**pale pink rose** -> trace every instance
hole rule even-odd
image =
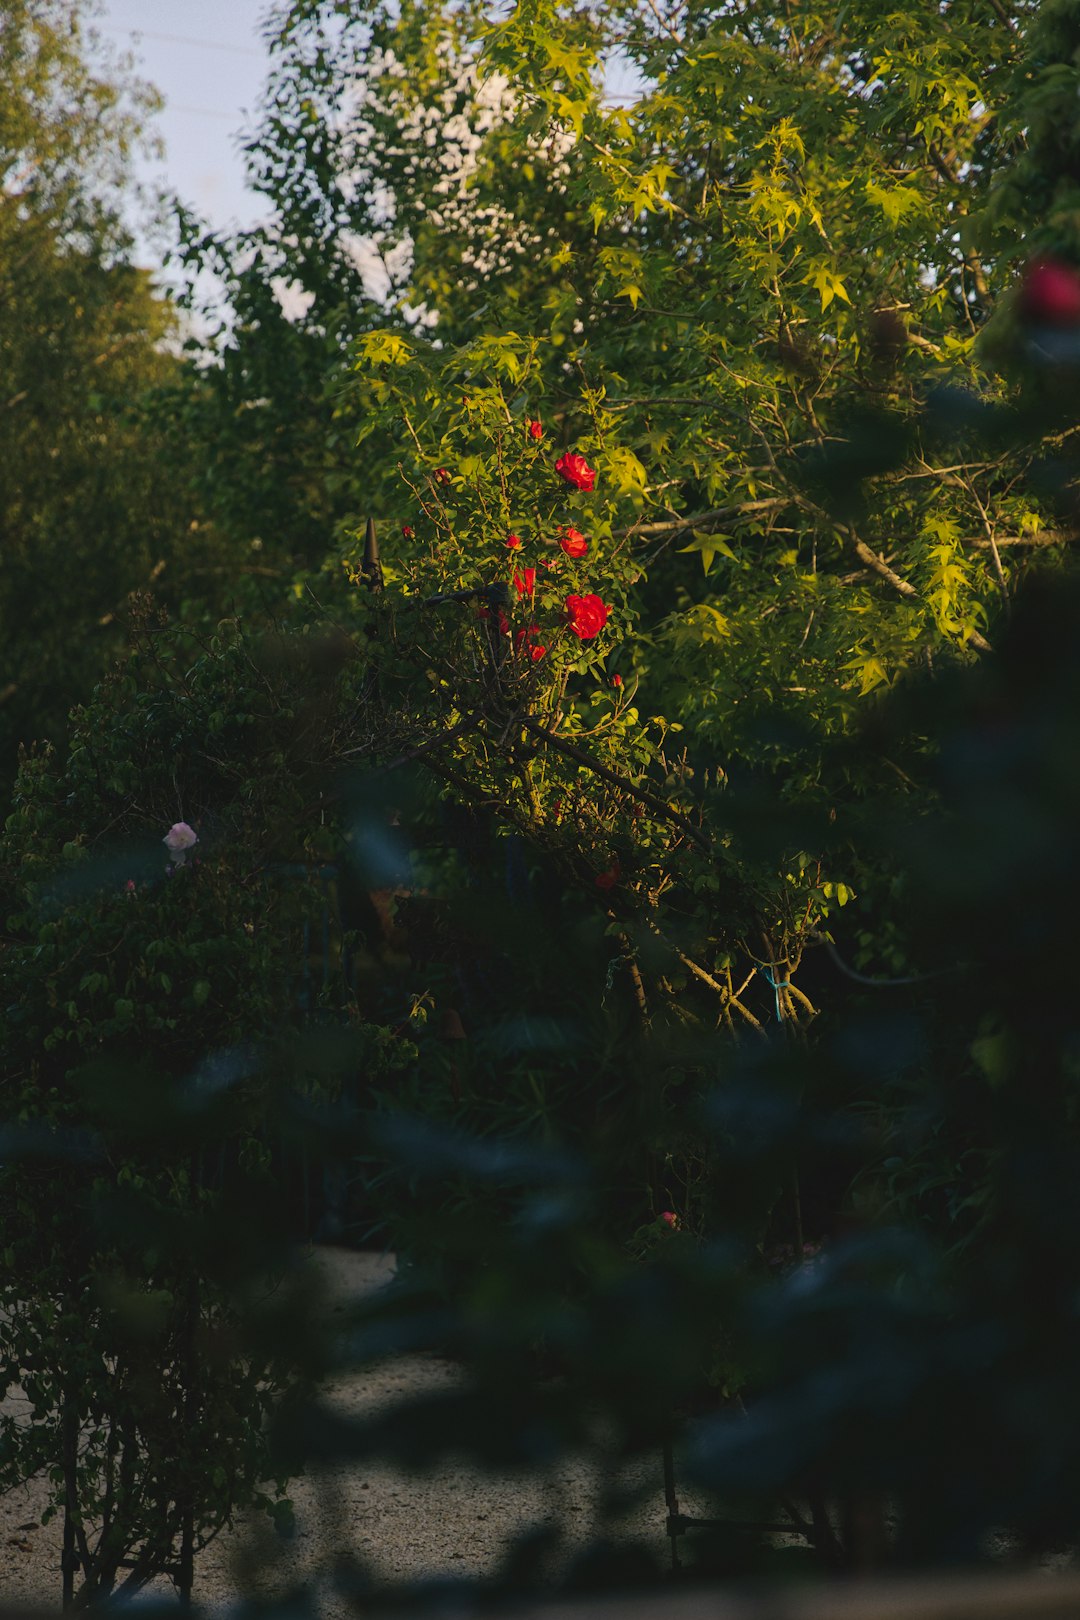
[[[187,851],[197,843],[199,837],[187,822],[180,822],[173,825],[163,839],[163,841],[177,866],[185,864]]]

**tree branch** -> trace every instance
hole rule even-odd
[[[864,564],[889,583],[899,594],[908,599],[917,599],[919,594],[915,587],[894,572],[880,555],[875,552],[862,540],[854,538],[854,550]]]
[[[907,599],[920,599],[920,593],[910,583],[895,573],[881,556],[872,550],[866,543],[852,535],[853,546],[861,561],[888,583],[902,596]],[[967,639],[977,650],[986,653],[994,651],[991,645],[977,630],[972,630]]]
[[[706,852],[712,848],[711,840],[684,815],[657,796],[592,758],[588,753],[544,727],[527,715],[517,717],[526,730],[539,737],[565,755],[627,794],[652,808],[660,817],[680,827]]]
[[[757,512],[767,511],[794,504],[790,497],[771,497],[765,499],[746,501],[681,519],[644,524],[636,524],[618,533],[618,538],[633,538],[639,536],[655,536],[663,534],[673,534],[697,528],[706,527]]]

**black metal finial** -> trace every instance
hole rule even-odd
[[[378,592],[383,589],[384,581],[374,520],[370,516],[367,521],[364,556],[364,577],[370,591]]]

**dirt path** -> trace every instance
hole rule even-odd
[[[570,1461],[548,1479],[480,1475],[467,1468],[450,1465],[418,1478],[385,1466],[352,1467],[297,1481],[290,1493],[296,1508],[297,1534],[289,1544],[280,1545],[266,1526],[255,1537],[238,1529],[203,1551],[196,1567],[196,1599],[203,1604],[223,1603],[262,1589],[267,1597],[307,1578],[325,1577],[336,1561],[354,1550],[385,1579],[486,1577],[496,1572],[506,1542],[527,1524],[541,1522],[556,1512],[585,1536],[599,1482],[592,1468]],[[60,1518],[43,1527],[40,1521],[47,1497],[41,1481],[0,1498],[0,1600],[59,1605]],[[382,1368],[330,1382],[327,1393],[345,1412],[360,1413],[409,1393],[447,1388],[457,1376],[454,1366],[434,1356],[417,1355]],[[385,1284],[394,1269],[388,1257],[324,1248],[313,1255],[338,1300],[346,1300]],[[659,1459],[639,1480],[651,1495],[620,1528],[628,1534],[646,1535],[663,1557],[665,1512]],[[323,1611],[329,1620],[345,1611],[327,1590]]]

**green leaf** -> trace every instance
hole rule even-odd
[[[698,552],[701,556],[703,572],[707,575],[710,571],[717,554],[721,555],[735,562],[739,560],[729,543],[720,534],[709,531],[693,531],[693,538],[689,544],[676,550],[681,554]]]
[[[822,312],[826,310],[834,299],[838,298],[850,305],[851,301],[842,278],[828,266],[818,265],[803,278],[804,284],[810,284],[819,292]]]
[[[926,212],[926,204],[922,195],[915,187],[899,184],[885,187],[868,177],[866,184],[866,194],[869,201],[881,208],[889,225],[896,226],[908,215]]]
[[[589,84],[591,71],[596,54],[588,48],[571,45],[538,27],[534,31],[534,38],[546,55],[549,68],[556,74],[563,74],[569,83]]]
[[[357,343],[357,351],[360,362],[364,364],[389,364],[399,366],[407,364],[412,357],[412,347],[404,337],[397,333],[384,329],[365,334]]]
[[[647,473],[642,463],[631,449],[621,446],[616,446],[598,453],[596,457],[597,465],[603,476],[604,484],[615,496],[628,495],[640,499],[644,494],[647,484]]]

